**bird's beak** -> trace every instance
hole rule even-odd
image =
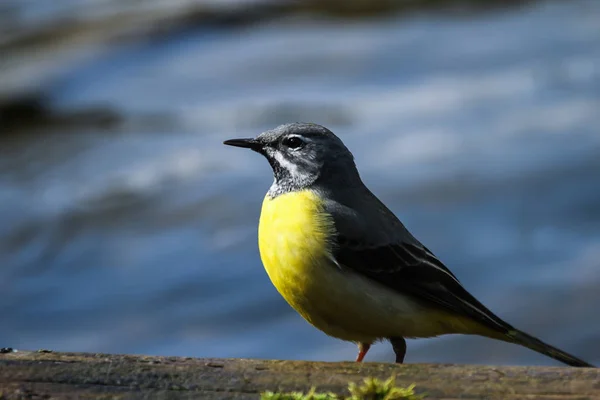
[[[244,138],[242,139],[233,139],[227,140],[223,142],[225,145],[235,146],[236,147],[248,148],[253,150],[258,151],[262,148],[262,143],[261,143],[255,139],[251,138]]]

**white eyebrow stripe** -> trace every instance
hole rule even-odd
[[[289,138],[294,137],[298,138],[306,142],[313,142],[313,140],[312,139],[307,137],[300,134],[289,134],[287,137]]]

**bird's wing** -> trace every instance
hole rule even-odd
[[[336,204],[328,210],[333,217],[338,234],[333,244],[333,256],[339,265],[362,275],[394,291],[413,296],[422,301],[427,302],[441,309],[469,317],[496,331],[504,333],[513,328],[494,314],[464,289],[456,277],[433,253],[412,236],[394,215],[373,196],[378,207],[377,212],[370,214],[368,219],[358,213],[355,209]],[[365,238],[374,239],[369,242]]]

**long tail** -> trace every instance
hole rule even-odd
[[[590,367],[595,368],[595,366],[584,361],[561,350],[545,343],[538,339],[530,335],[516,329],[512,329],[507,334],[509,341],[523,346],[557,360],[570,366],[577,367]]]

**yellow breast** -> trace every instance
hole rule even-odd
[[[310,321],[310,304],[306,303],[321,296],[321,291],[325,290],[318,278],[326,267],[331,269],[331,265],[323,265],[331,260],[329,239],[334,232],[333,219],[323,212],[323,203],[317,194],[309,190],[304,190],[280,195],[275,198],[265,197],[262,208],[259,226],[259,248],[262,261],[271,281],[285,300],[303,316]]]

